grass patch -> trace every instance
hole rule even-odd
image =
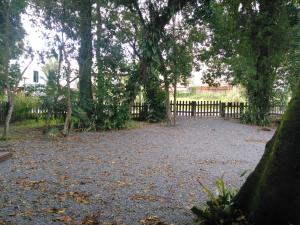
[[[36,119],[32,119],[30,120],[25,120],[17,122],[12,123],[11,125],[11,129],[17,128],[20,129],[34,129],[43,128],[45,125],[45,120],[41,119],[35,120]],[[62,125],[64,122],[63,120],[53,119],[49,121],[49,125],[52,126]]]
[[[142,128],[148,123],[146,122],[138,121],[134,120],[130,120],[126,122],[125,129],[135,129]]]
[[[45,120],[40,119],[38,120],[32,119],[30,120],[25,120],[12,123],[11,123],[9,131],[8,140],[22,140],[27,139],[33,137],[37,135],[41,135],[42,134],[42,130],[45,126]],[[57,127],[55,126],[63,125],[64,121],[62,120],[54,119],[49,121],[50,128],[51,127]],[[3,125],[0,126],[2,132],[3,129]]]
[[[177,95],[177,100],[180,101],[213,101],[232,102],[244,102],[246,101],[246,97],[243,93],[242,91],[237,90],[233,90],[227,93],[207,93],[197,94],[192,92],[190,93],[180,93],[180,91]]]

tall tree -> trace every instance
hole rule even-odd
[[[276,70],[279,66],[283,56],[286,52],[290,37],[289,32],[289,28],[293,19],[293,8],[292,1],[277,0],[271,2],[266,0],[252,1],[216,1],[213,5],[214,11],[213,16],[210,20],[210,26],[212,33],[210,37],[212,44],[209,49],[208,62],[212,62],[213,65],[218,65],[213,73],[209,74],[211,79],[221,75],[220,70],[233,78],[233,83],[241,84],[246,88],[250,106],[248,112],[252,122],[260,123],[265,121],[269,110],[273,87],[276,76]]]
[[[283,119],[275,134],[266,146],[265,152],[261,160],[255,170],[247,179],[235,199],[235,206],[243,210],[249,214],[251,220],[256,224],[272,225],[277,224],[300,224],[300,217],[299,213],[300,207],[300,191],[299,187],[300,183],[300,153],[299,149],[300,143],[300,82],[298,82],[297,88],[292,99],[289,104]]]
[[[175,0],[165,1],[162,0],[158,1],[153,1],[149,0],[142,3],[136,0],[129,0],[124,3],[129,9],[132,12],[136,15],[140,25],[140,32],[141,36],[138,40],[139,55],[140,61],[137,69],[134,74],[132,82],[137,82],[144,87],[146,100],[150,109],[150,114],[147,119],[154,121],[159,120],[166,117],[165,104],[165,100],[166,94],[161,89],[161,84],[160,77],[165,67],[162,63],[160,55],[161,54],[159,46],[165,31],[165,27],[176,13],[180,11],[189,4],[196,2],[192,0],[188,1]],[[136,93],[131,94],[132,100],[134,100]],[[136,85],[131,85],[132,87],[136,87]],[[136,21],[132,22],[136,24]]]
[[[93,105],[92,82],[92,70],[93,60],[92,62],[93,55],[92,20],[92,8],[93,0],[77,0],[76,5],[79,12],[79,33],[80,45],[78,61],[79,67],[79,79],[80,105],[85,112],[91,117],[93,110]]]
[[[26,7],[27,2],[24,0],[4,0],[0,2],[0,72],[1,78],[2,88],[6,89],[7,96],[8,102],[8,114],[7,112],[2,138],[6,139],[8,134],[10,121],[11,119],[14,107],[14,95],[17,88],[22,77],[29,65],[21,72],[18,64],[12,64],[10,60],[18,59],[21,54],[25,52],[23,40],[25,32],[22,26],[21,19],[21,13],[23,13]]]
[[[42,0],[34,0],[37,15],[41,18],[41,21],[45,28],[47,34],[51,29],[51,35],[53,38],[48,38],[49,50],[45,53],[49,57],[55,58],[54,64],[52,67],[46,66],[45,69],[47,69],[46,74],[48,79],[46,89],[45,103],[47,103],[48,115],[51,115],[51,111],[55,108],[61,112],[62,107],[57,104],[59,98],[63,97],[65,105],[66,115],[65,123],[63,133],[64,135],[68,135],[71,124],[72,107],[71,100],[71,90],[70,86],[72,81],[71,78],[72,69],[70,59],[75,58],[74,53],[76,49],[74,45],[77,38],[77,25],[75,21],[77,17],[76,12],[76,5],[74,5],[72,1],[65,0],[50,2]],[[65,89],[63,88],[61,82],[65,78],[67,84]]]

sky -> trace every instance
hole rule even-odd
[[[27,42],[29,46],[31,46],[34,52],[42,52],[42,51],[47,49],[47,44],[46,40],[43,36],[43,27],[39,24],[35,24],[31,21],[29,16],[27,15],[22,15],[22,23],[25,30],[27,34],[25,38],[25,42]],[[41,80],[43,80],[43,75],[41,69],[43,65],[39,61],[39,57],[35,55],[35,58],[29,68],[24,75],[25,79],[25,83],[30,84],[34,83],[33,82],[33,71],[35,70],[39,71],[39,73],[42,77],[42,79],[40,79],[41,83],[45,83]],[[191,85],[194,86],[198,86],[202,84],[201,79],[202,73],[200,72],[193,72],[192,75],[192,80]],[[25,60],[23,68],[27,65],[27,64],[29,60]],[[24,84],[24,80],[21,84],[22,85]]]
[[[26,15],[22,15],[22,23],[25,30],[27,34],[25,38],[25,43],[29,43],[27,44],[32,48],[34,52],[38,52],[42,51],[45,47],[43,46],[46,46],[45,41],[42,36],[42,31],[41,33],[40,27],[30,21],[30,17]],[[25,78],[25,83],[30,84],[34,83],[33,82],[33,71],[36,70],[40,72],[41,74],[41,70],[42,64],[39,63],[39,60],[37,56],[35,56],[33,61],[23,77]],[[31,60],[27,59],[25,60],[23,59],[22,67],[24,68],[28,63]],[[23,80],[20,85],[24,85],[24,78]],[[41,78],[40,81],[43,83]]]

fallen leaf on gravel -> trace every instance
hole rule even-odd
[[[144,201],[149,201],[153,202],[158,201],[161,199],[157,196],[151,195],[145,195],[137,194],[133,196],[132,195],[131,199],[137,201],[146,200]]]
[[[45,180],[41,180],[39,181],[24,181],[22,184],[22,185],[26,190],[30,190],[35,189],[35,190],[40,189],[41,191],[45,191],[47,189],[46,186],[46,182]]]
[[[85,192],[68,192],[67,195],[73,198],[76,202],[84,204],[88,204],[90,202],[89,198],[90,196],[91,195]]]
[[[49,208],[45,210],[45,211],[49,213],[64,214],[66,210],[65,208],[58,209],[56,208]]]
[[[167,224],[163,222],[156,216],[148,216],[147,218],[140,220],[140,223],[144,225],[167,225]]]
[[[66,216],[59,217],[58,220],[59,220],[66,223],[72,222],[73,220],[70,216],[64,215]]]
[[[81,224],[82,225],[99,225],[100,223],[98,220],[96,215],[89,215],[85,217]]]

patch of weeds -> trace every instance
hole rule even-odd
[[[60,129],[56,127],[53,127],[51,128],[45,133],[47,137],[52,138],[56,138],[63,137],[63,135]]]
[[[11,125],[11,129],[34,129],[43,128],[45,125],[45,120],[39,119],[32,119],[30,120],[25,120],[17,122],[12,123]],[[54,126],[58,125],[63,124],[63,120],[55,119],[53,119],[49,121],[49,126]]]
[[[136,129],[144,127],[146,123],[144,122],[132,120],[128,120],[130,121],[127,121],[125,125],[125,129]]]
[[[214,193],[202,183],[198,180],[203,189],[204,192],[208,195],[209,199],[204,207],[200,208],[194,206],[191,210],[197,217],[197,218],[193,225],[251,225],[247,220],[246,215],[241,211],[235,208],[233,200],[236,194],[237,194],[237,190],[230,189],[227,187],[223,177],[216,179],[216,186],[217,188],[216,193]]]

